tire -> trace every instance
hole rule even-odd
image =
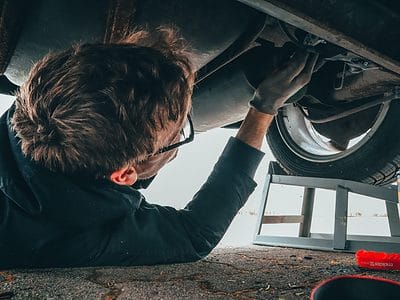
[[[272,152],[283,169],[292,175],[328,178],[337,178],[363,182],[375,185],[385,185],[395,181],[396,172],[400,169],[400,100],[395,100],[390,103],[382,105],[372,127],[359,142],[349,149],[335,154],[321,154],[312,148],[308,149],[310,145],[303,144],[298,140],[300,135],[295,133],[301,131],[303,127],[295,122],[290,123],[290,118],[295,119],[299,117],[293,113],[294,105],[286,107],[278,114],[267,135],[267,141]]]

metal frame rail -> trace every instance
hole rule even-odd
[[[400,222],[398,206],[399,202],[397,186],[392,186],[381,187],[347,180],[337,179],[291,176],[286,175],[276,162],[270,162],[269,169],[266,179],[253,243],[260,245],[280,246],[311,249],[340,251],[347,252],[354,252],[360,249],[377,251],[396,252],[400,251]],[[391,236],[377,236],[347,235],[347,222],[348,194],[349,192],[372,197],[379,201],[385,201],[387,214]],[[277,184],[295,186],[304,186],[304,192],[301,216],[285,215],[280,216],[272,215],[265,215],[265,210],[271,184]],[[311,233],[310,231],[315,197],[315,189],[319,188],[336,191],[334,234]],[[262,224],[278,224],[280,223],[300,223],[299,233],[297,237],[275,236],[261,234]]]

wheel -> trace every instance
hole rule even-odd
[[[267,141],[278,162],[289,174],[312,177],[337,178],[358,181],[376,185],[383,185],[394,182],[396,171],[400,169],[400,132],[399,128],[400,120],[400,103],[397,99],[389,103],[385,103],[376,108],[376,113],[365,132],[354,138],[341,150],[334,146],[331,140],[317,131],[316,126],[308,121],[298,107],[291,105],[284,107],[277,116],[267,135]]]

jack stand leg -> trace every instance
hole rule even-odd
[[[266,177],[266,179],[262,195],[263,199],[262,199],[259,211],[258,219],[256,224],[255,236],[260,235],[263,223],[263,219],[265,214],[265,210],[266,208],[269,191],[270,185],[271,185],[272,175],[270,174],[269,173]]]
[[[347,231],[347,221],[348,199],[348,190],[342,186],[338,186],[336,192],[335,216],[334,235],[333,244],[333,248],[336,249],[342,250],[346,249]]]
[[[386,208],[388,219],[390,231],[392,237],[400,237],[400,219],[399,215],[398,206],[397,204],[392,202],[386,201],[385,204],[386,204]]]
[[[312,219],[315,195],[315,188],[311,188],[305,187],[303,196],[302,213],[301,213],[304,218],[302,223],[300,223],[299,232],[299,237],[310,237],[310,231]]]

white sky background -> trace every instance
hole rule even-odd
[[[150,203],[172,206],[179,209],[184,207],[190,200],[207,178],[230,136],[235,136],[236,130],[229,129],[215,129],[204,133],[196,135],[194,142],[181,147],[177,158],[161,170],[157,177],[147,190],[142,191]],[[227,233],[219,246],[242,246],[251,244],[262,195],[262,190],[269,161],[274,159],[265,142],[262,150],[266,153],[258,169],[255,180],[259,185],[246,204],[235,218]],[[349,218],[348,232],[354,234],[389,235],[389,230],[386,218],[378,217],[387,214],[383,202],[356,195],[350,195],[349,202],[349,215],[361,213],[364,217]],[[266,211],[272,214],[300,214],[301,209],[302,189],[298,187],[285,187],[272,185],[268,205]],[[334,193],[330,191],[318,190],[314,208],[314,219],[311,227],[312,232],[332,233],[334,218]],[[297,235],[298,224],[290,224],[288,225],[268,225],[267,231],[272,234]],[[0,114],[12,104],[12,97],[0,96]]]

